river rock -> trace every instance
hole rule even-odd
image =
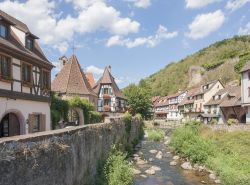
[[[133,157],[139,157],[139,155],[137,154],[133,154]]]
[[[144,178],[147,178],[147,176],[143,174],[139,175]]]
[[[215,181],[216,184],[220,184],[222,182],[218,179],[216,180]]]
[[[201,182],[203,184],[207,184],[207,181],[206,183],[203,179]]]
[[[138,175],[142,172],[141,171],[137,169],[133,169],[133,173],[134,175]]]
[[[138,159],[136,163],[136,164],[141,165],[143,165],[147,163],[145,160],[139,159]]]
[[[159,151],[156,156],[157,159],[162,159],[163,156],[162,151]]]
[[[155,174],[155,170],[154,170],[150,168],[144,172],[150,175],[154,175]]]
[[[151,162],[155,160],[153,158],[149,158],[148,162],[149,160]]]
[[[192,170],[193,169],[191,164],[189,163],[191,162],[185,162],[180,166],[185,170]]]
[[[149,151],[152,155],[153,154],[157,153],[157,150],[151,150]]]
[[[180,158],[180,157],[176,155],[176,156],[173,157],[173,160],[179,160]]]
[[[149,169],[153,169],[155,171],[161,171],[161,168],[157,166],[153,166]]]
[[[170,166],[176,166],[177,164],[177,162],[175,161],[171,161],[170,164]]]
[[[169,145],[170,141],[171,140],[166,140],[164,143],[165,145]]]
[[[213,180],[217,179],[216,178],[216,175],[214,173],[210,173],[212,174],[209,174],[209,178]]]

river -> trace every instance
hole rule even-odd
[[[138,158],[146,161],[146,163],[140,162],[139,163],[135,162],[133,167],[139,172],[135,176],[135,185],[200,185],[204,184],[211,185],[215,185],[209,179],[208,174],[202,174],[192,170],[184,170],[181,168],[179,163],[175,166],[170,166],[170,162],[173,161],[173,156],[170,152],[170,150],[164,143],[164,141],[157,142],[149,141],[146,139],[141,142],[141,146],[134,156]],[[148,175],[145,171],[151,167],[156,165],[156,168],[160,167],[160,171],[155,171],[155,175]],[[156,156],[159,151],[161,151],[164,156],[160,159],[156,158]],[[168,136],[170,135],[169,129],[164,129]],[[157,153],[152,153],[151,154],[152,150],[157,150]]]

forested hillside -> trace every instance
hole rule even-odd
[[[242,67],[250,58],[250,35],[246,36],[236,36],[233,38],[224,40],[213,44],[208,47],[201,50],[189,56],[178,62],[172,63],[168,65],[163,69],[156,73],[145,79],[144,80],[151,86],[153,95],[165,95],[176,92],[178,89],[182,89],[191,88],[207,81],[216,79],[220,79],[224,84],[233,83],[239,83],[240,76],[239,72]]]

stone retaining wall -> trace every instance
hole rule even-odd
[[[98,124],[78,127],[70,129],[63,129],[59,130],[9,138],[0,139],[0,184],[3,185],[83,185],[89,185],[94,184],[97,168],[99,162],[105,160],[112,144],[116,144],[120,143],[124,146],[138,138],[141,123],[137,120],[133,119],[131,131],[128,135],[125,130],[125,125],[120,118],[119,120],[114,120],[110,123]]]
[[[229,132],[238,131],[250,131],[250,124],[238,124],[229,126],[225,124],[219,124],[215,125],[207,125],[214,130],[224,130]]]

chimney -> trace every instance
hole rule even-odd
[[[65,56],[63,56],[59,58],[59,61],[60,65],[59,70],[60,70],[65,66],[68,61],[67,57]]]
[[[111,66],[109,64],[108,69],[111,74]]]

